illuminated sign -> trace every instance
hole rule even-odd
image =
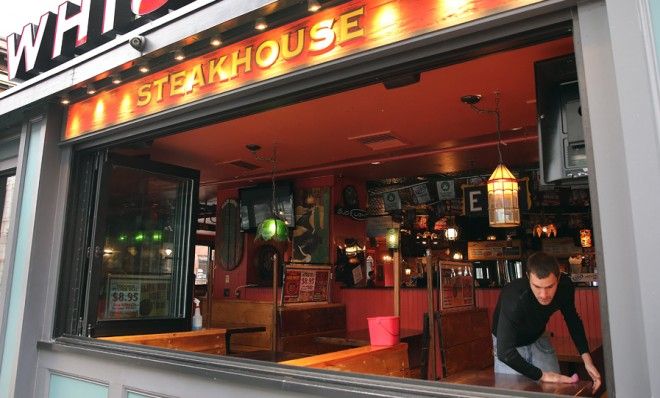
[[[38,25],[30,23],[25,25],[20,35],[15,33],[11,34],[7,37],[8,75],[10,79],[27,79],[62,63],[111,39],[118,33],[124,33],[147,21],[165,14],[170,9],[176,9],[194,0],[81,0],[80,6],[67,1],[59,5],[57,14],[48,12],[41,16]]]
[[[370,49],[376,48],[426,33],[544,0],[354,0],[302,19],[175,65],[140,79],[98,94],[70,106],[64,138],[68,139],[215,95],[228,92],[237,88]]]

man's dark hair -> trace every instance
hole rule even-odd
[[[554,274],[558,279],[560,276],[560,270],[558,262],[554,257],[543,252],[536,252],[529,256],[527,262],[527,271],[528,275],[534,273],[538,278],[543,279],[547,277],[551,274]]]

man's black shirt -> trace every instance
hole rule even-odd
[[[582,322],[575,308],[574,299],[574,287],[568,275],[561,274],[557,290],[552,302],[548,305],[541,305],[534,295],[531,289],[529,279],[524,278],[513,281],[502,288],[494,313],[492,334],[497,337],[497,349],[498,359],[520,373],[535,380],[541,379],[542,370],[525,361],[515,348],[531,344],[542,335],[549,319],[555,311],[560,310],[567,325],[572,338],[580,354],[588,352],[588,344]]]

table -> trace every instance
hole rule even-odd
[[[584,396],[591,397],[592,381],[581,380],[574,384],[546,383],[537,382],[521,375],[501,374],[493,372],[492,367],[484,370],[462,372],[442,379],[442,382],[500,388],[501,389],[548,393],[555,395]]]
[[[245,333],[262,332],[266,331],[266,325],[251,324],[233,323],[218,322],[214,322],[214,328],[221,329],[225,329],[225,335],[226,351],[227,355],[231,354],[230,346],[231,338],[233,334]]]
[[[315,341],[322,343],[332,344],[350,347],[358,347],[370,345],[369,329],[359,329],[361,330],[346,331],[343,336],[319,336],[314,338]],[[422,330],[406,329],[400,329],[400,341],[404,342],[408,342],[417,338],[422,338]]]

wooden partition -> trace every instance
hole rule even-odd
[[[337,350],[337,346],[317,343],[314,338],[320,336],[328,336],[343,335],[346,330],[346,310],[344,304],[310,304],[284,307],[279,312],[278,351],[312,354],[316,354]],[[272,302],[262,301],[232,300],[217,300],[213,302],[212,313],[212,326],[219,327],[226,323],[239,324],[264,325],[267,331],[258,333],[240,334],[233,336],[231,344],[233,351],[254,351],[271,349],[272,311]]]
[[[234,351],[244,351],[267,350],[271,349],[272,311],[273,307],[271,302],[261,301],[233,300],[222,300],[214,299],[211,309],[212,313],[212,327],[218,327],[226,323],[249,324],[265,326],[266,330],[263,332],[240,335],[233,335],[231,344]]]

